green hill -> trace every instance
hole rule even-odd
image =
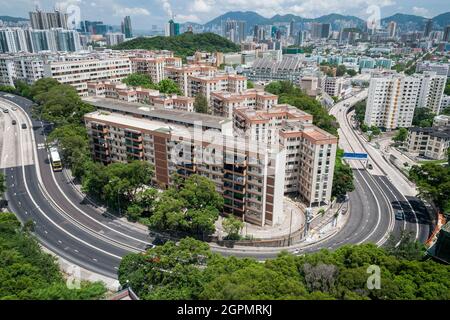
[[[173,51],[176,56],[183,57],[192,55],[197,51],[204,51],[213,52],[217,51],[226,53],[240,51],[240,47],[232,42],[218,35],[211,33],[194,34],[190,33],[185,33],[174,37],[166,37],[160,36],[149,38],[140,37],[117,45],[114,49],[123,50],[136,49],[159,50],[168,50]]]

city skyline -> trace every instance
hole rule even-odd
[[[80,7],[81,20],[101,20],[109,24],[120,25],[120,21],[125,16],[131,16],[135,29],[150,29],[153,24],[162,27],[172,16],[179,23],[191,22],[203,24],[228,11],[253,11],[265,17],[271,17],[277,14],[292,14],[307,18],[314,18],[333,13],[356,16],[363,19],[368,18],[370,14],[365,11],[372,5],[379,6],[381,17],[386,17],[398,13],[411,14],[430,18],[447,11],[448,8],[443,1],[437,0],[425,1],[421,0],[407,1],[398,1],[386,0],[382,1],[364,0],[353,1],[350,5],[342,6],[338,1],[316,2],[308,0],[304,1],[283,0],[273,1],[269,3],[263,3],[252,1],[231,0],[227,1],[205,0],[197,0],[190,2],[175,0],[153,0],[149,1],[135,0],[126,2],[121,0],[110,1],[100,0],[88,2],[84,0],[50,1],[46,0],[33,2],[27,1],[20,1],[13,4],[6,1],[1,0],[3,15],[28,18],[28,12],[35,10],[36,6],[45,11],[55,8],[66,10],[69,5],[75,5]]]

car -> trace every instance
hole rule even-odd
[[[15,111],[17,110],[17,107],[12,107],[12,110]]]
[[[395,219],[398,220],[404,220],[404,215],[403,210],[395,210],[394,212],[395,216]]]
[[[28,126],[24,123],[22,123],[21,127],[23,128],[21,129],[26,129],[27,127]]]
[[[5,113],[9,113],[9,110],[7,109],[3,109],[4,114]]]
[[[373,166],[370,162],[368,165],[367,163],[367,168],[370,170],[374,169],[373,168]]]
[[[157,246],[153,244],[149,244],[147,245],[146,245],[145,249],[146,251],[150,249],[152,249],[156,247]]]
[[[16,120],[12,120],[12,125],[16,125],[17,124]]]

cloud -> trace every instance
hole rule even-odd
[[[195,0],[191,6],[190,10],[191,12],[202,13],[207,13],[211,11],[212,10],[212,6],[216,3],[215,2],[214,0]]]
[[[172,6],[168,0],[160,0],[160,1],[165,12],[169,18],[172,18],[173,14]]]
[[[188,14],[190,15],[176,15],[176,21],[179,22],[183,23],[186,22],[194,22],[199,23],[200,21],[199,17],[197,15],[193,14]]]
[[[430,15],[429,10],[425,8],[421,7],[416,7],[415,5],[412,9],[414,14],[426,17],[429,17]]]

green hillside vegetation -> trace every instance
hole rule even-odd
[[[80,289],[69,289],[54,259],[51,255],[42,252],[38,244],[29,231],[27,223],[23,228],[13,213],[0,213],[0,300],[51,300],[60,299],[69,300],[98,299],[103,297],[106,292],[104,285],[100,283],[81,282]]]
[[[361,300],[444,299],[450,299],[450,266],[442,265],[430,260],[422,262],[423,246],[413,242],[411,236],[404,235],[399,246],[394,246],[399,239],[393,239],[385,250],[373,244],[343,246],[335,251],[323,250],[317,253],[295,256],[286,252],[280,254],[277,258],[259,262],[253,259],[241,259],[234,257],[225,257],[211,252],[207,244],[188,238],[183,239],[177,244],[170,242],[141,254],[132,254],[125,256],[121,263],[118,274],[120,283],[128,283],[143,300],[161,299],[166,300],[188,299],[212,300],[216,299],[233,300],[297,299],[320,300],[324,299]],[[368,289],[368,283],[373,284],[369,267],[374,265],[380,268],[380,289]]]
[[[174,37],[166,37],[160,36],[149,38],[140,37],[120,44],[114,47],[114,49],[123,50],[136,49],[159,50],[168,50],[173,51],[175,56],[184,57],[192,55],[197,51],[217,52],[216,51],[227,53],[240,51],[240,47],[232,42],[218,35],[211,33],[194,34],[192,33],[185,33]]]

